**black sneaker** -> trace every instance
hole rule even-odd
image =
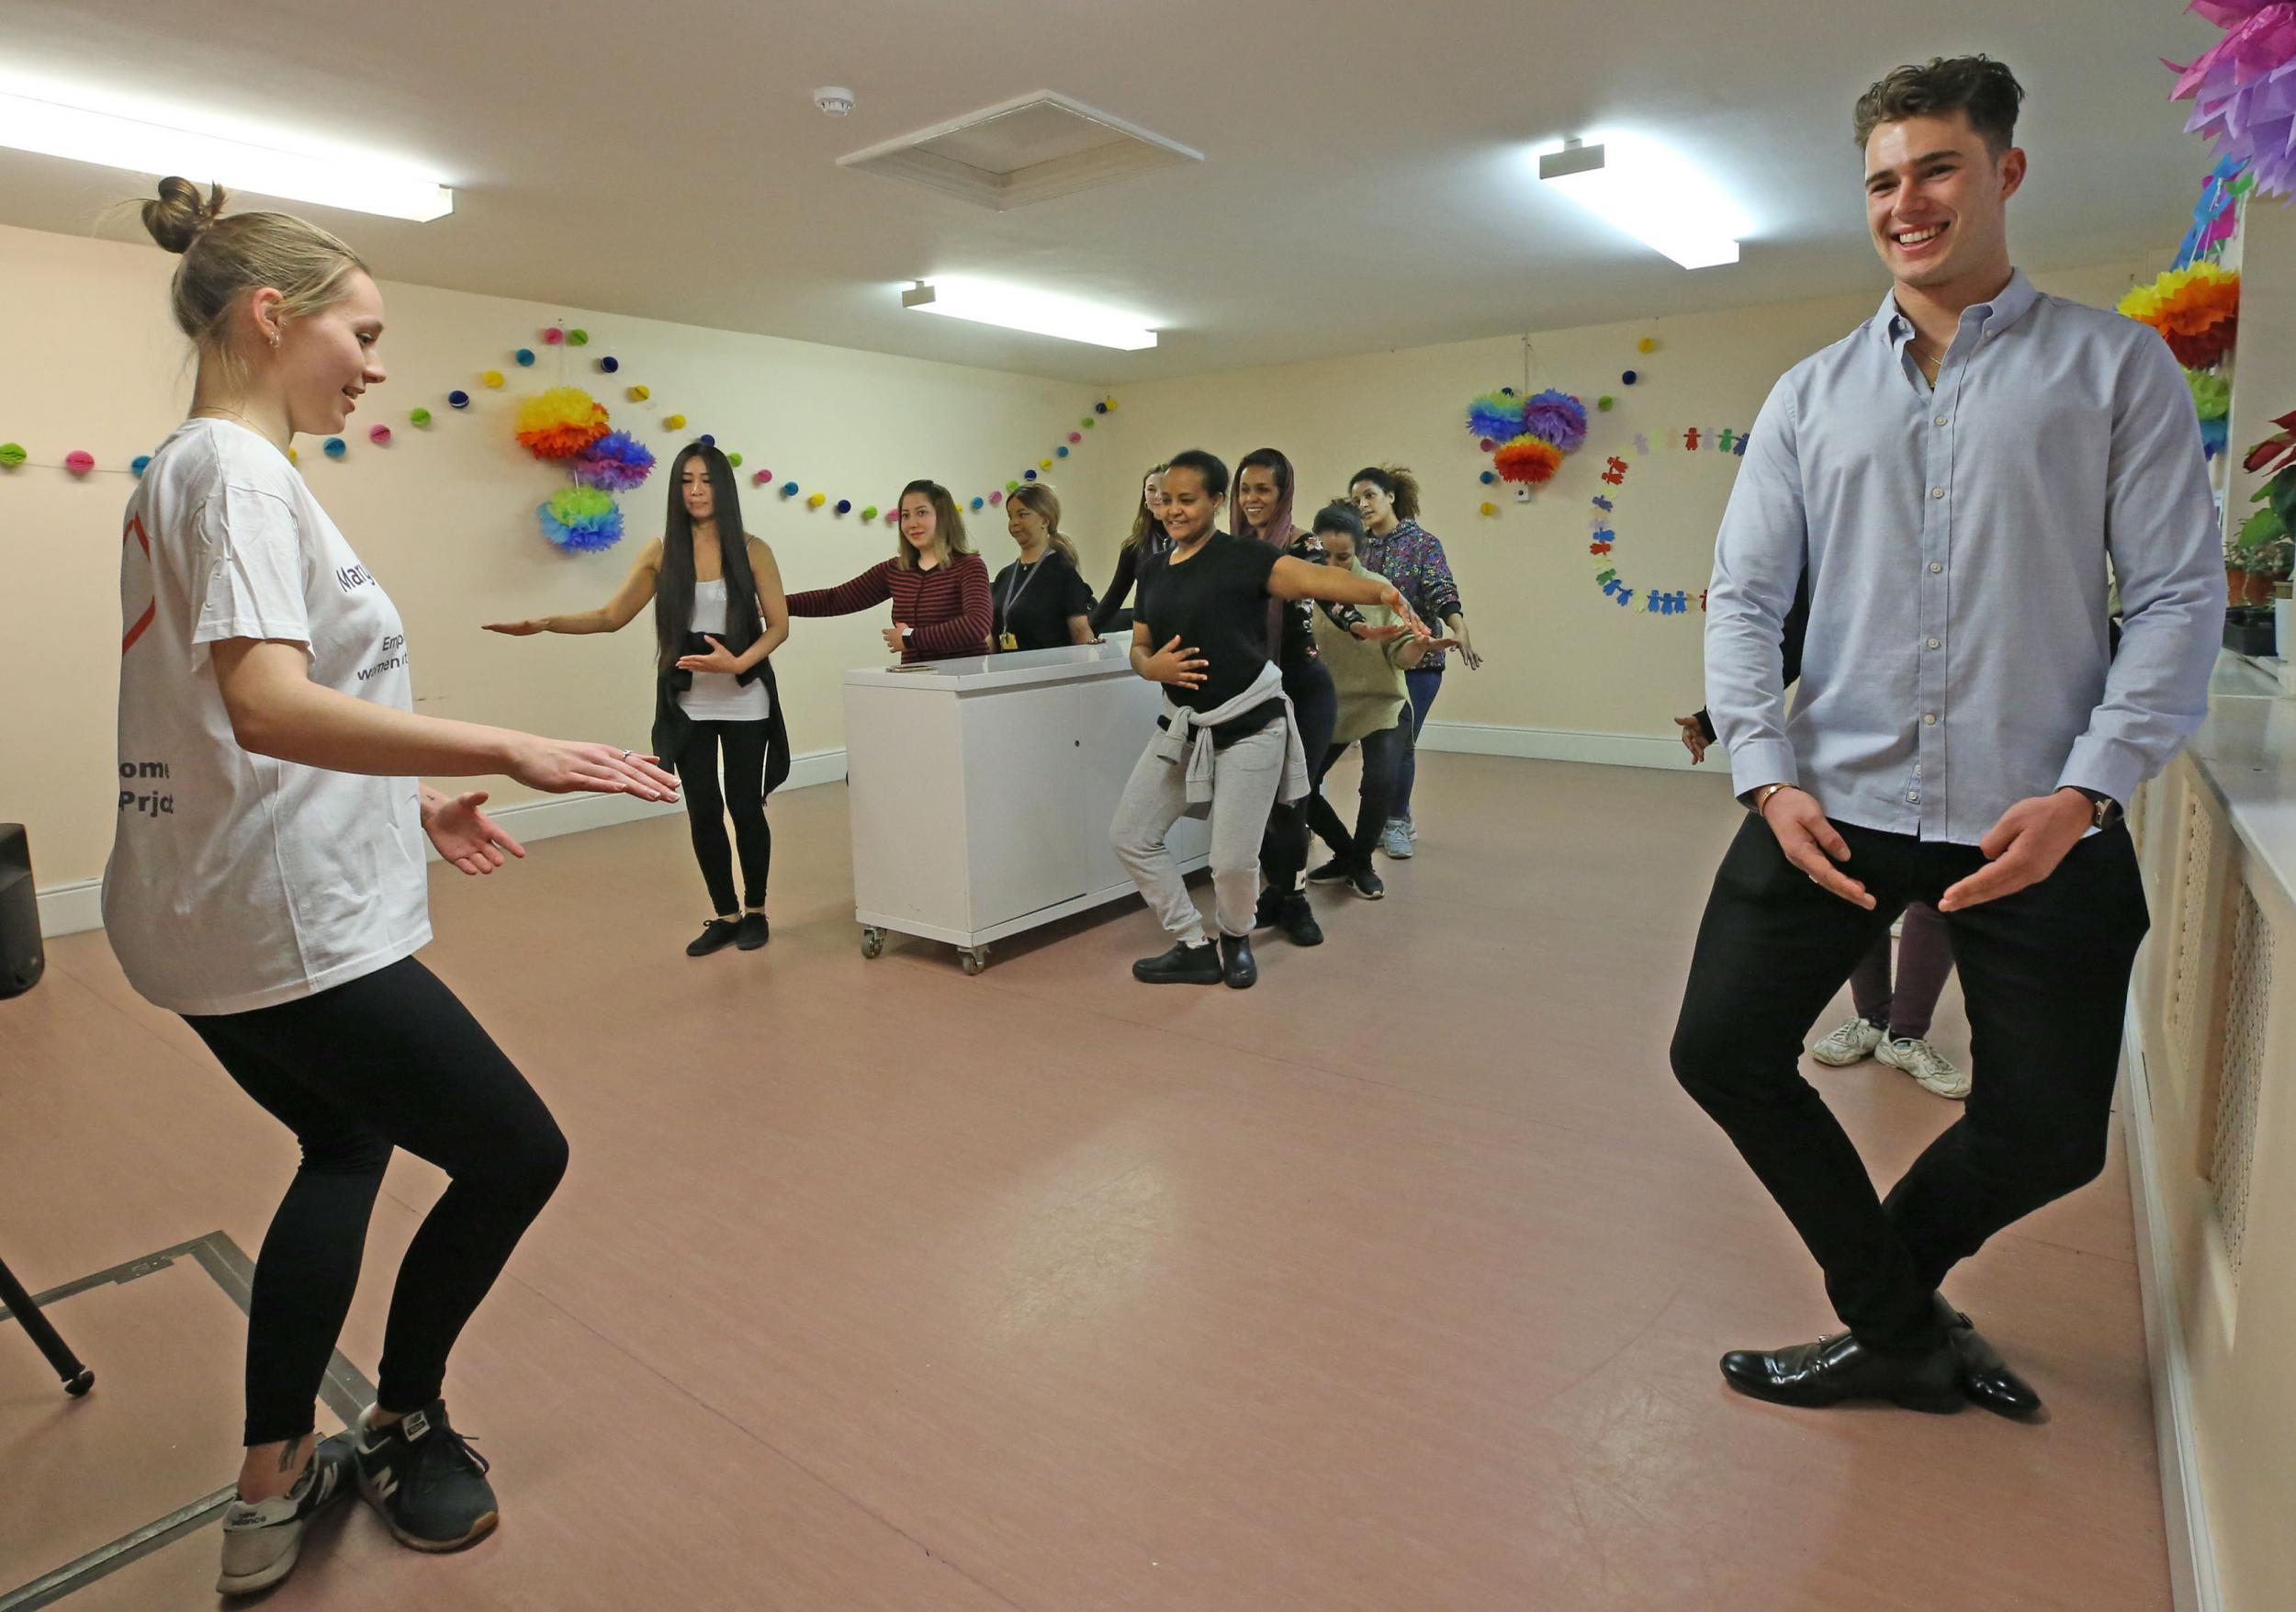
[[[686,954],[692,957],[705,956],[734,943],[740,933],[740,926],[735,921],[715,919],[706,923],[701,934],[686,947]]]
[[[1218,943],[1221,976],[1229,987],[1238,989],[1249,988],[1255,983],[1258,975],[1248,936],[1229,936],[1222,933]]]
[[[1272,885],[1261,892],[1257,899],[1253,927],[1255,930],[1273,927],[1279,923],[1284,899],[1283,894]]]
[[[1367,862],[1347,873],[1348,884],[1356,895],[1366,899],[1377,900],[1384,897],[1384,882]]]
[[[763,912],[749,912],[744,914],[738,923],[737,944],[741,951],[754,951],[766,945],[770,938],[770,926]]]
[[[463,1550],[492,1531],[500,1519],[497,1501],[486,1477],[490,1466],[449,1424],[442,1399],[385,1428],[356,1428],[355,1456],[360,1489],[401,1543],[422,1551],[440,1553]]]
[[[1324,937],[1306,894],[1303,890],[1286,897],[1275,919],[1288,939],[1296,946],[1311,947],[1323,943]]]
[[[1349,878],[1352,871],[1350,865],[1344,859],[1334,858],[1307,874],[1310,883],[1323,884],[1336,883]]]
[[[253,1504],[234,1498],[225,1507],[222,1527],[221,1568],[216,1585],[218,1595],[237,1596],[265,1589],[284,1579],[297,1563],[309,1520],[353,1493],[355,1466],[351,1435],[340,1434],[318,1442],[307,1471],[286,1494]]]
[[[1136,961],[1131,966],[1134,978],[1144,983],[1217,985],[1224,977],[1219,953],[1211,942],[1206,941],[1197,945],[1178,944],[1157,957]]]

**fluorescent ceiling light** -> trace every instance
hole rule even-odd
[[[1739,259],[1739,239],[1751,231],[1748,222],[1716,184],[1688,161],[1659,142],[1629,135],[1607,135],[1598,141],[1570,141],[1545,147],[1538,152],[1540,179],[1599,218],[1689,269],[1735,263]]]
[[[0,90],[0,146],[159,176],[174,175],[285,199],[419,221],[431,220],[453,211],[453,192],[436,179],[398,163],[358,152],[285,150]]]
[[[1157,346],[1157,333],[1142,325],[1136,318],[1091,304],[1017,287],[962,278],[937,278],[903,291],[904,308],[1054,337],[1124,350],[1148,349]]]

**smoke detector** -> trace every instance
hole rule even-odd
[[[856,97],[851,90],[837,86],[828,86],[814,91],[815,105],[825,114],[833,117],[843,117],[853,111],[856,104]]]

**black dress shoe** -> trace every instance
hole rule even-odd
[[[1960,1364],[1962,1392],[1969,1402],[1998,1415],[2013,1419],[2027,1419],[2041,1412],[2043,1403],[2037,1392],[2014,1370],[1964,1313],[1954,1309],[1941,1293],[1936,1296],[1936,1307]]]
[[[692,957],[705,956],[734,943],[739,934],[739,925],[734,921],[714,919],[707,921],[702,933],[686,947],[686,954]]]
[[[737,943],[739,950],[751,951],[761,948],[769,942],[771,928],[763,912],[747,912],[739,921]]]
[[[1300,890],[1284,898],[1276,919],[1285,935],[1295,946],[1311,947],[1323,943],[1324,936],[1305,892]]]
[[[1806,1344],[1769,1351],[1736,1350],[1723,1356],[1720,1369],[1732,1387],[1753,1397],[1800,1407],[1826,1407],[1847,1400],[1876,1398],[1933,1414],[1957,1412],[1964,1403],[1960,1358],[1951,1343],[1941,1343],[1923,1354],[1909,1356],[1884,1354],[1870,1349],[1847,1332]]]
[[[1134,978],[1144,983],[1216,985],[1222,981],[1223,970],[1219,952],[1210,941],[1196,945],[1177,944],[1159,956],[1137,961],[1131,965]]]
[[[1221,975],[1227,986],[1235,989],[1248,988],[1255,983],[1258,975],[1248,936],[1229,936],[1222,933],[1218,943]]]

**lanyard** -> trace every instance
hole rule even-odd
[[[1002,605],[1002,613],[1007,623],[1018,600],[1042,568],[1045,560],[1041,558],[1039,561],[1024,567],[1016,565],[1016,579],[1007,584],[1007,595]],[[1027,574],[1021,577],[1019,572],[1024,570]]]

